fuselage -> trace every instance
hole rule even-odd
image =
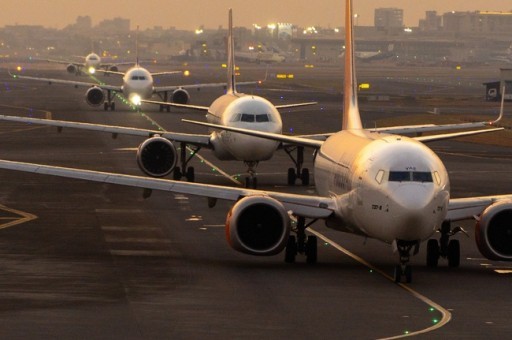
[[[84,65],[86,70],[90,73],[94,73],[94,70],[98,69],[101,65],[101,58],[95,53],[90,53],[85,57],[85,61]]]
[[[216,99],[209,108],[206,120],[210,123],[253,130],[277,133],[282,134],[282,121],[279,113],[275,107],[267,100],[261,97],[236,93],[229,93]],[[278,147],[279,143],[275,141],[226,131],[213,131],[212,142],[214,148],[214,152],[219,159],[226,160],[237,160],[249,162],[256,162],[270,159]]]
[[[333,228],[358,233],[387,242],[395,240],[414,241],[424,240],[431,236],[441,225],[446,215],[449,198],[449,178],[443,163],[434,152],[423,144],[407,137],[375,133],[360,130],[356,131],[342,131],[328,138],[318,152],[315,161],[315,184],[320,195],[339,197],[339,214],[327,224]]]
[[[123,95],[127,98],[132,102],[136,103],[140,103],[140,99],[150,99],[153,93],[154,89],[154,83],[153,78],[150,72],[144,68],[139,66],[136,66],[131,68],[127,71],[123,77],[123,82],[122,89]],[[138,96],[138,98],[134,100],[134,96]]]

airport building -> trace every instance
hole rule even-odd
[[[505,101],[512,101],[512,68],[500,68],[500,80],[491,82],[487,82],[483,84],[486,88],[486,95],[485,97],[487,101],[497,101],[501,100],[502,93],[505,88]]]

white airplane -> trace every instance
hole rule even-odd
[[[66,69],[68,73],[73,73],[76,75],[82,74],[82,70],[86,70],[90,74],[95,74],[96,70],[103,69],[106,71],[111,71],[115,72],[119,71],[118,66],[127,65],[133,64],[128,62],[112,63],[108,63],[102,62],[101,57],[93,52],[84,57],[84,62],[79,62],[62,60],[50,59],[44,59],[47,61],[53,63],[63,64],[67,65]]]
[[[420,244],[440,231],[440,240],[430,239],[427,244],[427,266],[437,266],[440,257],[447,258],[450,266],[457,267],[460,261],[460,247],[457,239],[448,239],[461,230],[450,226],[451,222],[466,219],[476,219],[476,241],[482,254],[492,260],[512,261],[512,194],[496,196],[461,198],[451,198],[448,174],[444,165],[437,155],[422,143],[438,140],[499,130],[493,129],[459,132],[411,138],[389,133],[377,132],[363,129],[359,112],[355,71],[352,22],[352,0],[346,0],[346,40],[349,46],[345,58],[343,129],[322,141],[244,129],[228,128],[237,132],[286,142],[301,143],[317,149],[314,167],[317,195],[305,195],[174,181],[119,174],[0,160],[0,168],[70,178],[142,188],[146,191],[157,190],[208,197],[210,202],[218,198],[235,202],[227,215],[226,226],[227,240],[231,247],[243,253],[262,256],[278,254],[284,250],[286,262],[294,262],[297,253],[305,254],[308,262],[317,262],[317,244],[315,235],[306,237],[305,231],[313,222],[322,219],[329,228],[372,238],[393,245],[399,256],[399,263],[395,269],[395,280],[412,282],[411,268],[408,264],[412,251],[416,252]],[[297,218],[297,223],[292,229],[291,220]],[[306,218],[313,221],[306,224]]]
[[[139,146],[137,157],[138,165],[144,173],[153,177],[163,177],[173,172],[174,179],[179,179],[184,175],[188,181],[195,181],[195,171],[193,167],[188,167],[188,163],[200,148],[206,148],[211,149],[219,160],[232,160],[243,161],[247,166],[249,175],[246,179],[246,186],[255,188],[257,184],[257,179],[255,175],[255,168],[259,162],[267,160],[271,158],[281,143],[239,134],[228,133],[224,131],[214,131],[210,134],[197,135],[125,128],[121,127],[90,125],[81,123],[3,116],[0,119],[7,120],[11,119],[38,124],[85,129],[89,129],[118,134],[134,134],[139,135],[152,136]],[[207,122],[218,124],[275,133],[282,133],[282,121],[278,109],[296,107],[317,104],[313,102],[281,105],[275,106],[264,98],[252,95],[248,95],[237,92],[235,79],[234,46],[232,28],[232,15],[230,10],[229,19],[228,48],[228,68],[227,93],[218,98],[208,107],[146,100],[142,99],[150,97],[153,89],[148,84],[152,83],[151,74],[141,68],[131,68],[124,77],[123,93],[134,94],[139,97],[131,101],[151,103],[168,107],[172,106],[199,110],[207,112]],[[298,176],[304,185],[309,185],[309,169],[302,168],[304,148],[291,145],[282,146],[296,165],[297,171],[292,167],[288,172],[288,183],[293,184]],[[176,148],[172,142],[179,143],[181,147],[181,167],[176,167],[178,156]],[[187,156],[186,151],[187,145],[195,148],[192,156]],[[140,78],[136,83],[129,82],[134,78]],[[297,151],[297,157],[292,157],[292,151]],[[138,88],[134,88],[135,84],[142,85]]]
[[[226,87],[225,83],[192,84],[184,85],[160,86],[154,86],[153,76],[159,76],[180,73],[180,71],[176,71],[152,73],[139,65],[138,50],[136,46],[137,54],[135,65],[124,73],[114,70],[105,70],[104,73],[121,75],[123,78],[123,82],[122,86],[56,79],[35,77],[13,74],[10,75],[15,78],[47,82],[50,86],[52,83],[70,85],[77,87],[89,87],[85,95],[85,99],[88,104],[92,106],[99,106],[103,103],[105,112],[109,110],[115,111],[115,105],[114,98],[116,93],[120,93],[134,105],[140,108],[141,100],[146,99],[150,99],[155,93],[164,103],[169,100],[176,103],[186,104],[190,101],[190,96],[187,89],[198,89],[208,87]],[[161,113],[165,108],[169,112],[171,106],[160,105]],[[254,81],[240,83],[244,85],[259,83]],[[105,101],[105,90],[107,95]],[[136,45],[138,46],[137,39],[136,37]]]

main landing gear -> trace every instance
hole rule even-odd
[[[439,258],[441,257],[447,259],[449,267],[458,267],[460,264],[460,244],[458,240],[450,240],[450,237],[460,232],[465,232],[462,228],[458,227],[451,229],[451,225],[449,221],[444,221],[439,231],[441,234],[439,241],[431,238],[427,243],[427,266],[432,267],[437,267]]]
[[[294,185],[297,179],[301,179],[302,185],[306,186],[309,185],[310,176],[309,175],[309,168],[302,168],[304,160],[304,146],[288,146],[284,148],[285,152],[287,153],[295,165],[295,168],[288,168],[288,176],[287,181],[288,185]],[[295,150],[297,154],[296,158],[291,154]]]
[[[179,180],[184,176],[188,182],[195,182],[195,172],[194,167],[187,167],[188,163],[196,154],[200,149],[200,147],[196,147],[192,149],[192,153],[187,157],[187,143],[182,142],[180,145],[180,158],[181,164],[178,168],[178,165],[173,172],[173,180]]]
[[[394,282],[401,282],[404,277],[406,283],[410,283],[412,280],[412,270],[410,265],[408,264],[410,259],[410,253],[413,248],[414,250],[413,255],[418,254],[419,248],[419,241],[412,241],[394,240],[393,245],[399,253],[400,264],[396,265],[394,271]]]
[[[313,264],[317,262],[317,237],[312,235],[306,237],[305,229],[314,223],[316,219],[312,221],[306,225],[304,217],[298,217],[296,229],[292,230],[297,234],[295,235],[290,235],[286,246],[285,253],[285,263],[294,263],[296,258],[296,254],[306,255],[306,263]]]
[[[108,111],[110,109],[111,111],[115,111],[115,103],[112,98],[112,94],[111,91],[108,90],[107,93],[107,101],[104,102],[104,111]]]

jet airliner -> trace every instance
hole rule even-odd
[[[494,128],[409,138],[393,133],[393,128],[388,128],[389,133],[363,129],[358,104],[353,35],[352,0],[346,0],[345,20],[347,49],[345,56],[344,102],[342,120],[342,130],[328,136],[325,141],[225,126],[215,127],[278,141],[298,143],[316,148],[314,173],[317,195],[307,195],[183,182],[95,171],[0,160],[0,168],[70,178],[142,188],[146,190],[157,190],[208,197],[209,201],[217,199],[234,201],[226,220],[226,235],[229,245],[236,250],[247,254],[263,256],[284,252],[286,262],[294,262],[298,253],[306,255],[307,262],[317,261],[317,242],[315,236],[306,236],[305,230],[315,221],[322,220],[332,229],[372,238],[390,244],[398,254],[398,263],[395,269],[395,281],[412,282],[412,273],[409,259],[423,241],[427,241],[427,266],[437,266],[439,258],[447,258],[450,266],[457,267],[460,261],[460,243],[452,237],[458,231],[450,226],[451,222],[466,219],[476,219],[475,240],[482,254],[492,260],[512,261],[512,194],[496,196],[457,198],[450,197],[450,183],[446,168],[437,155],[423,143],[498,130]],[[442,235],[439,240],[432,238],[438,229]],[[296,227],[291,227],[291,219],[297,219]]]
[[[201,148],[210,148],[218,159],[243,161],[247,166],[246,186],[255,188],[257,184],[255,169],[259,162],[270,159],[278,147],[282,146],[279,142],[216,130],[207,135],[180,134],[147,130],[144,136],[152,136],[139,146],[137,157],[138,165],[144,173],[153,177],[163,177],[173,172],[174,180],[185,176],[189,182],[195,180],[195,170],[187,164]],[[280,105],[275,106],[264,98],[237,92],[235,78],[234,48],[232,14],[230,10],[229,16],[228,45],[227,93],[216,99],[210,107],[145,100],[140,98],[147,98],[151,96],[151,74],[141,68],[131,68],[124,77],[123,93],[135,96],[131,101],[157,104],[161,107],[176,107],[200,110],[207,112],[207,120],[212,123],[276,133],[282,133],[282,121],[278,109],[289,108],[316,104],[316,102],[310,102]],[[294,184],[297,177],[301,179],[303,185],[309,185],[309,169],[302,167],[304,147],[283,146],[295,164],[297,170],[291,167],[288,171],[288,184]],[[31,123],[73,128],[99,130],[97,125],[93,126],[81,123],[2,116],[0,120],[20,120]],[[105,132],[127,134],[140,134],[141,130],[122,127],[102,126],[101,131]],[[178,151],[172,142],[181,144],[181,166],[177,167]],[[192,156],[187,156],[186,151],[187,147],[194,148]],[[297,151],[297,157],[292,157],[293,150]],[[135,78],[139,80],[131,82]]]
[[[95,74],[96,70],[103,69],[106,71],[118,72],[118,66],[124,65],[128,65],[133,64],[128,62],[108,63],[102,62],[101,57],[93,52],[84,57],[84,62],[69,61],[52,59],[44,59],[47,61],[53,63],[63,64],[67,65],[66,69],[68,73],[72,73],[76,75],[81,75],[83,70],[90,74]]]

